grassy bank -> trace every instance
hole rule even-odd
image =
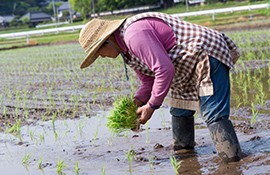
[[[59,43],[72,42],[76,42],[78,39],[79,35],[79,31],[74,31],[76,32],[69,33],[63,32],[56,34],[50,34],[39,36],[31,36],[29,39],[29,43],[27,43],[27,39],[26,38],[16,39],[1,39],[0,42],[0,50],[3,50],[11,48],[22,47],[34,45],[48,44],[53,43]]]

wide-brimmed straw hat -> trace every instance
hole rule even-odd
[[[95,18],[86,24],[85,24],[80,33],[79,40],[80,44],[87,54],[86,58],[83,61],[80,66],[81,69],[85,68],[91,65],[97,58],[99,56],[97,52],[98,50],[102,45],[109,37],[112,33],[113,33],[122,25],[125,20],[125,19],[121,20],[117,20],[111,21],[107,20],[103,20]]]

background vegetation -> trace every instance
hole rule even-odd
[[[229,28],[235,30],[241,28],[251,28],[249,27],[265,28],[270,27],[270,9],[258,9],[260,10],[245,11],[229,13],[215,14],[215,20],[212,19],[212,15],[195,16],[183,18],[183,20],[205,26],[217,29],[222,31],[225,28]],[[35,40],[34,44],[45,44],[59,42],[77,42],[79,34],[79,31],[75,31],[72,33],[67,33],[63,32],[55,34],[51,34],[39,36],[31,36],[30,39]],[[254,2],[244,1],[228,1],[223,3],[219,2],[215,3],[211,3],[207,5],[202,6],[198,5],[189,6],[189,12],[204,10],[222,8],[240,6],[266,3],[269,1],[258,1]],[[26,38],[21,38],[19,39],[0,39],[0,50],[28,45]],[[186,12],[186,5],[181,3],[167,9],[160,9],[156,10],[158,11],[170,14],[181,13]],[[7,33],[26,31],[33,30],[41,30],[34,28],[6,28],[2,31],[0,31],[0,34]],[[133,15],[134,14],[127,14],[123,15],[113,15],[100,17],[100,18],[112,20],[117,19],[121,19],[125,17]],[[80,25],[85,23],[89,21],[89,18],[83,21],[79,21],[72,23],[64,25],[62,26]],[[46,27],[49,28],[53,28],[57,26]]]
[[[42,11],[48,13],[52,15],[53,13],[53,3],[47,3],[47,1],[45,0],[5,0],[1,0],[0,3],[0,15],[8,15],[13,14],[19,16],[21,16],[28,12],[37,11]],[[55,2],[56,7],[60,6],[62,2]]]

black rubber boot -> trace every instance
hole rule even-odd
[[[173,147],[174,151],[178,151],[182,149],[193,149],[194,147],[194,117],[188,117],[190,118],[184,117],[176,117],[172,116],[172,123],[173,141]]]
[[[233,126],[230,120],[221,120],[211,124],[208,126],[210,133],[212,139],[219,157],[225,162],[232,162],[239,161],[241,158],[241,154],[242,156],[240,145]]]

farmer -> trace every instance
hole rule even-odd
[[[195,144],[194,137],[194,114],[196,110],[200,110],[201,115],[208,126],[213,142],[218,153],[222,160],[226,162],[237,161],[241,159],[241,149],[233,125],[229,119],[230,107],[230,89],[229,70],[234,69],[234,65],[241,54],[239,50],[230,38],[223,33],[204,27],[194,24],[189,23],[175,17],[166,14],[155,12],[149,12],[136,15],[127,19],[111,21],[106,20],[94,19],[87,23],[82,29],[80,33],[79,41],[87,56],[81,64],[80,68],[85,68],[92,64],[99,56],[116,58],[120,53],[124,61],[124,66],[129,65],[136,73],[142,84],[134,96],[134,103],[139,107],[136,113],[141,114],[141,123],[144,124],[150,119],[154,111],[160,107],[170,88],[170,112],[172,116],[173,147],[176,152],[182,149],[193,149]]]

